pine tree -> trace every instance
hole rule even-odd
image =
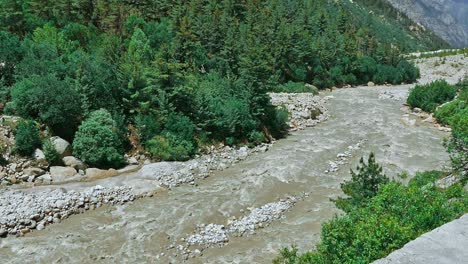
[[[381,186],[389,182],[389,180],[383,172],[382,166],[381,166],[376,162],[374,153],[371,152],[366,165],[362,156],[356,171],[351,170],[351,180],[341,184],[341,189],[343,190],[344,194],[348,196],[347,198],[340,198],[335,201],[337,207],[345,211],[349,212],[352,207],[358,206],[365,202],[369,199],[376,195],[380,187]]]

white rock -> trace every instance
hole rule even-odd
[[[423,112],[421,108],[419,108],[415,107],[414,109],[413,107],[413,112],[416,113],[422,113]]]
[[[44,161],[46,159],[45,155],[42,150],[38,149],[36,149],[34,153],[34,158],[39,161]]]
[[[71,177],[75,176],[77,173],[76,169],[75,169],[71,167],[53,166],[51,167],[50,168],[50,173],[51,177],[54,182],[59,182],[64,181]]]
[[[45,171],[39,168],[27,168],[23,170],[23,173],[28,176],[40,176],[46,173],[45,172]]]
[[[67,166],[72,167],[77,170],[84,170],[86,169],[86,165],[80,160],[72,156],[67,156],[62,159],[63,163]]]
[[[51,137],[51,142],[55,149],[62,158],[71,155],[71,146],[69,142],[59,137]]]
[[[130,157],[127,161],[128,164],[133,165],[137,165],[139,164],[138,160],[134,157]]]

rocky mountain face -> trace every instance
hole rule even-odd
[[[428,28],[455,47],[459,48],[468,46],[468,0],[386,0],[395,7],[406,14],[410,18]]]

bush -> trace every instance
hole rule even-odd
[[[76,156],[91,166],[95,166],[101,168],[114,168],[122,166],[124,163],[122,142],[119,139],[115,122],[107,110],[102,109],[91,113],[89,117],[80,125],[73,142],[73,151]]]
[[[426,85],[417,85],[411,90],[407,100],[407,103],[413,108],[417,107],[427,112],[433,112],[438,105],[442,104],[451,100],[455,97],[457,91],[455,87],[449,84],[444,80],[438,80]]]
[[[435,116],[438,122],[444,125],[448,125],[451,123],[451,119],[458,113],[463,110],[463,109],[468,108],[468,105],[466,101],[462,101],[457,99],[444,105],[443,107],[437,109],[435,113]]]
[[[56,150],[52,143],[51,143],[50,139],[47,139],[43,141],[42,145],[42,149],[44,153],[46,159],[50,166],[53,166],[58,165],[62,163],[62,161],[59,154]]]
[[[291,82],[290,80],[290,82],[283,84],[278,85],[273,88],[273,92],[279,93],[283,92],[284,93],[309,93],[318,94],[318,90],[315,86],[309,85],[299,82]]]
[[[81,116],[80,98],[70,82],[57,79],[54,75],[38,76],[34,75],[17,83],[11,91],[11,97],[14,111],[22,117],[27,118],[36,119],[50,127],[55,134],[68,139],[72,138]]]
[[[261,144],[261,143],[265,142],[265,138],[264,133],[258,131],[254,131],[250,134],[249,138],[249,142],[253,143],[255,145]]]
[[[177,113],[174,113],[170,114],[165,125],[164,132],[172,135],[176,137],[181,140],[190,141],[188,142],[194,141],[195,131],[195,127],[188,117],[184,116],[183,114]]]
[[[165,135],[160,135],[155,137],[151,140],[147,142],[146,146],[146,150],[150,153],[152,157],[160,160],[169,161],[184,161],[189,159],[195,152],[195,148],[192,142],[178,139],[175,135],[167,134]]]
[[[41,141],[39,131],[34,121],[28,120],[22,120],[18,125],[15,132],[15,149],[17,153],[23,156],[28,156],[32,155],[35,150],[41,146]]]

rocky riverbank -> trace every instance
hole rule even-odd
[[[4,190],[0,195],[0,235],[23,235],[35,229],[42,229],[51,224],[59,222],[73,214],[79,213],[108,204],[116,204],[128,202],[142,196],[151,195],[160,188],[172,188],[184,184],[196,186],[198,180],[208,177],[214,171],[223,170],[255,154],[267,151],[274,142],[270,142],[253,147],[235,147],[225,146],[221,144],[203,149],[202,154],[186,162],[146,162],[139,168],[134,165],[122,170],[99,170],[94,168],[76,167],[76,162],[69,166],[45,167],[18,166],[12,171],[11,164],[2,167],[0,171],[6,171],[3,176],[3,182],[11,183],[11,178],[24,179],[24,183],[10,187],[4,186]],[[273,105],[286,107],[290,112],[290,126],[292,131],[316,125],[328,118],[328,111],[326,107],[326,99],[310,94],[271,94]],[[250,227],[240,228],[244,226],[250,226],[257,213],[261,215],[278,215],[274,205],[263,208],[259,211],[253,211],[254,215],[237,224],[239,230],[249,230]],[[91,181],[98,181],[100,185],[77,188],[76,182]],[[29,170],[38,171],[33,176],[23,177]],[[13,134],[10,130],[9,136],[10,142],[14,141]],[[154,185],[148,186],[144,183],[149,180]],[[140,178],[133,176],[132,171],[136,171]],[[28,161],[32,164],[38,158],[32,158]],[[115,182],[122,182],[124,185],[116,186]],[[50,180],[36,182],[45,177]],[[44,186],[37,190],[37,184]],[[30,189],[23,190],[19,187],[25,187]],[[23,164],[29,164],[27,159]],[[65,153],[66,147],[62,146]]]

